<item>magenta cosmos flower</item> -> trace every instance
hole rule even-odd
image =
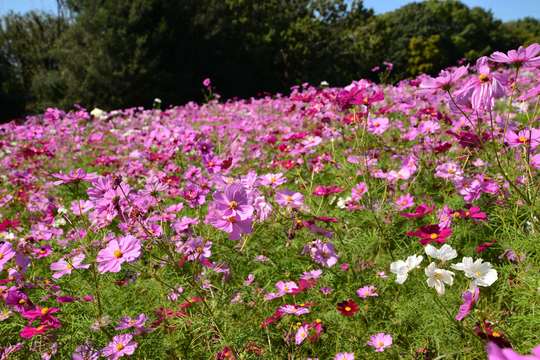
[[[56,279],[61,278],[62,276],[71,274],[73,269],[88,269],[90,265],[88,264],[82,264],[83,259],[84,261],[85,256],[83,253],[78,255],[74,256],[71,260],[67,261],[63,258],[58,261],[51,264],[50,269],[55,272],[52,277]]]
[[[388,347],[392,345],[392,336],[388,334],[382,333],[378,333],[376,334],[371,336],[370,339],[367,344],[375,349],[376,352],[382,352]]]
[[[116,240],[116,239],[110,241],[105,249],[103,249],[99,252],[96,260],[98,264],[98,270],[100,273],[111,272],[119,272],[121,268],[121,264],[125,262],[131,262],[137,259],[140,255],[141,246],[140,241],[131,235],[127,235]]]
[[[213,208],[221,212],[223,216],[228,217],[236,216],[241,220],[245,220],[253,216],[254,208],[248,201],[248,197],[245,189],[242,185],[236,184],[226,186],[225,190],[214,193],[213,198],[214,199]]]
[[[452,230],[449,228],[443,228],[436,224],[431,225],[421,226],[418,230],[411,232],[405,233],[409,236],[417,237],[422,245],[426,245],[432,242],[438,243],[440,244],[445,243],[447,238],[452,234]]]
[[[110,360],[115,360],[120,358],[126,355],[132,355],[135,351],[138,345],[135,341],[132,341],[133,336],[130,334],[121,334],[113,337],[112,341],[102,350],[102,355]]]
[[[479,297],[479,288],[475,288],[473,291],[467,290],[462,295],[463,303],[460,307],[458,313],[454,318],[458,321],[462,321],[471,311],[474,306],[474,304],[478,301]]]

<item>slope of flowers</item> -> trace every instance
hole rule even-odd
[[[447,69],[435,78],[423,75],[390,87],[359,80],[344,88],[302,86],[293,89],[291,95],[222,103],[191,104],[162,111],[136,108],[108,113],[52,109],[21,124],[0,125],[0,358],[117,359],[124,357],[155,359],[230,359],[481,358],[502,359],[540,358],[538,347],[530,357],[520,357],[540,343],[538,307],[540,300],[540,178],[540,46],[536,45],[479,59],[475,65]]]

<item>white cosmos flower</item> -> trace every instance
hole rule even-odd
[[[428,286],[435,288],[435,289],[439,295],[443,295],[445,292],[445,284],[451,286],[453,283],[453,279],[454,273],[450,271],[438,268],[433,261],[429,266],[425,268],[425,273],[428,278],[427,281]]]
[[[400,284],[404,283],[408,276],[408,272],[419,266],[423,259],[423,256],[412,255],[408,257],[405,261],[401,260],[395,261],[390,264],[390,271],[395,274],[396,274],[397,278],[396,279],[396,283]]]
[[[485,262],[480,258],[474,261],[472,257],[464,257],[461,263],[455,264],[451,267],[456,270],[463,271],[466,277],[474,279],[471,284],[471,289],[475,289],[477,287],[488,287],[494,283],[498,279],[497,271],[493,269],[491,263]]]
[[[457,257],[457,253],[455,249],[453,249],[450,245],[446,244],[445,244],[439,249],[436,248],[430,244],[428,244],[425,248],[425,253],[432,258],[434,258],[444,262],[450,260],[451,260]]]

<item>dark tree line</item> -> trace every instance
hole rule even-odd
[[[387,59],[395,64],[390,80],[394,81],[423,72],[435,73],[463,58],[472,59],[495,50],[504,50],[540,40],[540,21],[531,18],[505,23],[495,19],[491,13],[481,8],[469,8],[458,1],[429,1],[409,4],[395,11],[377,16],[360,1],[329,0],[60,0],[57,15],[32,12],[24,15],[10,14],[0,19],[0,121],[40,111],[47,107],[71,108],[75,103],[90,108],[96,106],[107,109],[135,106],[149,106],[155,97],[161,98],[165,104],[179,104],[192,100],[201,100],[203,79],[209,76],[224,98],[256,96],[264,92],[287,92],[290,86],[306,82],[316,84],[324,80],[333,85],[343,85],[361,77],[376,79],[377,74],[370,70]]]

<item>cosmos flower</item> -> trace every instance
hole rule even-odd
[[[391,346],[393,341],[392,336],[381,332],[371,336],[369,341],[366,343],[370,346],[374,348],[376,352],[383,352],[386,348]]]
[[[430,244],[427,244],[424,249],[426,254],[426,255],[431,256],[430,257],[441,261],[444,262],[451,260],[457,257],[457,251],[447,244],[445,244],[439,249],[436,248]]]
[[[480,292],[478,287],[471,291],[469,289],[462,294],[463,303],[460,307],[458,313],[454,318],[458,321],[462,321],[471,311],[474,306],[474,304],[478,301]]]
[[[405,261],[401,260],[395,261],[390,264],[390,271],[398,276],[395,283],[402,284],[406,281],[409,272],[419,266],[423,259],[423,256],[412,255],[408,257]]]
[[[337,309],[343,316],[350,317],[357,313],[359,309],[359,308],[357,304],[354,300],[350,299],[346,300],[337,304]]]
[[[102,351],[103,356],[110,360],[116,360],[126,355],[132,355],[135,351],[138,345],[133,339],[133,335],[129,334],[115,335],[112,340]]]
[[[429,287],[434,287],[439,296],[445,294],[445,284],[450,285],[450,287],[453,283],[453,279],[454,273],[450,271],[444,269],[438,268],[434,262],[431,262],[425,269],[425,273],[428,278],[427,283]]]
[[[63,258],[55,262],[51,263],[50,269],[55,272],[52,277],[56,279],[61,278],[62,276],[71,274],[73,269],[87,269],[91,266],[88,264],[82,264],[82,262],[85,258],[85,254],[80,254],[75,256],[68,261]]]
[[[535,43],[525,47],[520,46],[517,50],[509,50],[507,54],[497,51],[492,54],[489,59],[494,62],[503,63],[521,66],[535,66],[540,64],[540,56],[537,55],[540,53],[540,44]]]
[[[445,243],[448,237],[452,234],[452,230],[449,228],[441,228],[438,224],[426,225],[421,227],[417,230],[412,232],[405,233],[409,236],[413,236],[419,238],[422,245],[426,245],[432,242],[435,242],[440,244]]]
[[[485,262],[480,258],[474,261],[472,257],[464,257],[461,263],[456,264],[452,265],[453,269],[464,272],[466,277],[473,279],[470,286],[471,291],[478,287],[488,287],[492,285],[498,278],[496,270],[492,268],[491,263]]]
[[[96,259],[98,266],[98,270],[100,273],[111,272],[119,272],[121,269],[121,265],[125,262],[131,262],[137,259],[140,255],[141,245],[138,239],[131,235],[127,235],[120,238],[111,240],[106,247],[99,252]]]
[[[434,206],[429,206],[426,204],[421,204],[415,208],[414,212],[408,213],[402,213],[401,216],[408,218],[421,218],[429,214],[434,210]]]
[[[302,344],[302,343],[308,336],[309,329],[309,325],[307,324],[303,324],[305,325],[300,326],[297,331],[295,335],[295,344],[298,345]]]
[[[276,202],[281,206],[289,208],[299,209],[304,206],[304,198],[302,194],[288,190],[281,190],[276,193],[275,198]]]
[[[2,271],[4,266],[8,262],[14,257],[16,253],[13,249],[12,245],[8,242],[5,242],[0,245],[0,271]]]
[[[360,298],[365,299],[369,297],[377,297],[378,295],[376,287],[372,285],[368,285],[363,287],[362,287],[357,290],[356,293]]]
[[[334,360],[354,360],[355,358],[354,353],[350,353],[342,352],[341,353],[337,353],[334,358]]]

